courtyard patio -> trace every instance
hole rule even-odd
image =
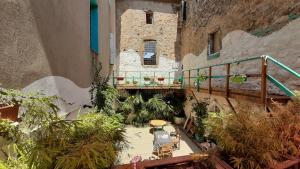
[[[158,155],[157,157],[154,153],[153,155],[153,151],[154,145],[153,147],[154,136],[150,131],[152,127],[148,126],[142,127],[126,126],[126,137],[127,135],[128,146],[120,153],[119,158],[119,164],[123,164],[130,163],[131,160],[136,156],[141,156],[142,160],[153,159],[158,159]],[[194,153],[196,153],[200,151],[198,147],[181,131],[179,129],[179,133],[181,137],[180,141],[180,145],[179,149],[174,149],[173,153],[173,157],[175,157],[187,155]],[[172,124],[168,124],[162,129],[170,133],[175,131],[175,126],[171,125]]]

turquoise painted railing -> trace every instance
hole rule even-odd
[[[181,87],[182,81],[182,77],[180,73],[181,72],[175,71],[120,71],[118,72],[114,72],[113,75],[113,84],[116,86],[137,87],[149,87],[160,86],[164,86],[173,87],[171,86]]]
[[[113,74],[113,85],[121,85],[142,87],[153,86],[166,86],[170,87],[174,86],[183,88],[190,87],[194,87],[200,90],[201,83],[208,80],[208,89],[211,94],[212,90],[212,79],[226,79],[226,84],[225,88],[226,96],[229,96],[229,88],[230,78],[235,75],[230,73],[230,66],[233,64],[237,64],[247,62],[252,62],[256,61],[261,60],[261,70],[260,74],[248,74],[247,77],[261,77],[261,95],[263,103],[266,99],[267,93],[267,85],[266,81],[268,80],[276,86],[288,96],[293,96],[296,94],[282,83],[275,78],[268,74],[267,66],[271,63],[286,71],[300,80],[300,74],[289,67],[270,56],[260,56],[258,57],[254,57],[236,60],[228,62],[217,64],[196,68],[179,71],[121,71],[117,73],[115,71]],[[212,69],[222,66],[226,66],[226,72],[222,75],[212,75]],[[186,76],[187,72],[189,74]]]
[[[233,76],[230,72],[230,65],[235,64],[260,60],[262,61],[262,70],[261,74],[252,75],[248,75],[248,76],[253,77],[261,77],[262,84],[261,88],[263,89],[261,90],[267,90],[266,87],[267,89],[266,83],[262,83],[267,80],[274,84],[276,86],[288,96],[295,96],[295,93],[275,78],[268,74],[267,69],[269,64],[271,63],[286,71],[297,78],[300,79],[300,74],[295,71],[289,67],[270,56],[261,56],[259,57],[254,57],[243,59],[236,60],[228,62],[217,64],[202,67],[184,70],[182,74],[185,75],[188,73],[188,76],[185,76],[181,79],[183,79],[183,84],[188,84],[188,88],[193,86],[199,90],[202,82],[201,82],[199,77],[202,76],[206,76],[209,82],[208,83],[208,89],[211,90],[211,79],[227,78],[226,79],[226,93],[229,92],[229,78]],[[221,66],[226,66],[227,70],[226,75],[212,75],[212,68],[219,67]],[[199,72],[203,71],[204,69],[204,75]],[[265,100],[265,97],[261,99]],[[188,83],[185,82],[188,80]],[[265,66],[265,71],[264,69]]]

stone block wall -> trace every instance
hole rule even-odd
[[[117,26],[119,46],[120,53],[119,58],[119,71],[131,70],[140,71],[171,71],[176,64],[175,44],[177,41],[177,29],[178,15],[176,10],[174,10],[172,2],[144,1],[146,0],[119,0],[116,2],[117,10]],[[159,64],[152,66],[143,66],[143,52],[144,40],[156,40],[157,62]],[[153,24],[146,24],[146,11],[153,11]]]

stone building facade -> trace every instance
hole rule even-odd
[[[117,16],[117,38],[119,43],[118,48],[120,50],[119,61],[119,65],[117,68],[121,76],[123,71],[167,71],[177,70],[178,67],[176,57],[178,57],[180,53],[176,53],[176,46],[178,43],[178,10],[174,7],[179,4],[177,0],[165,0],[161,1],[155,0],[116,0]]]

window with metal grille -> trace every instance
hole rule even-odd
[[[153,12],[151,11],[147,11],[146,14],[146,24],[153,24]]]
[[[154,40],[146,40],[148,41],[144,41],[144,55],[143,59],[144,61],[144,65],[154,65],[158,64],[156,62],[156,41]]]

